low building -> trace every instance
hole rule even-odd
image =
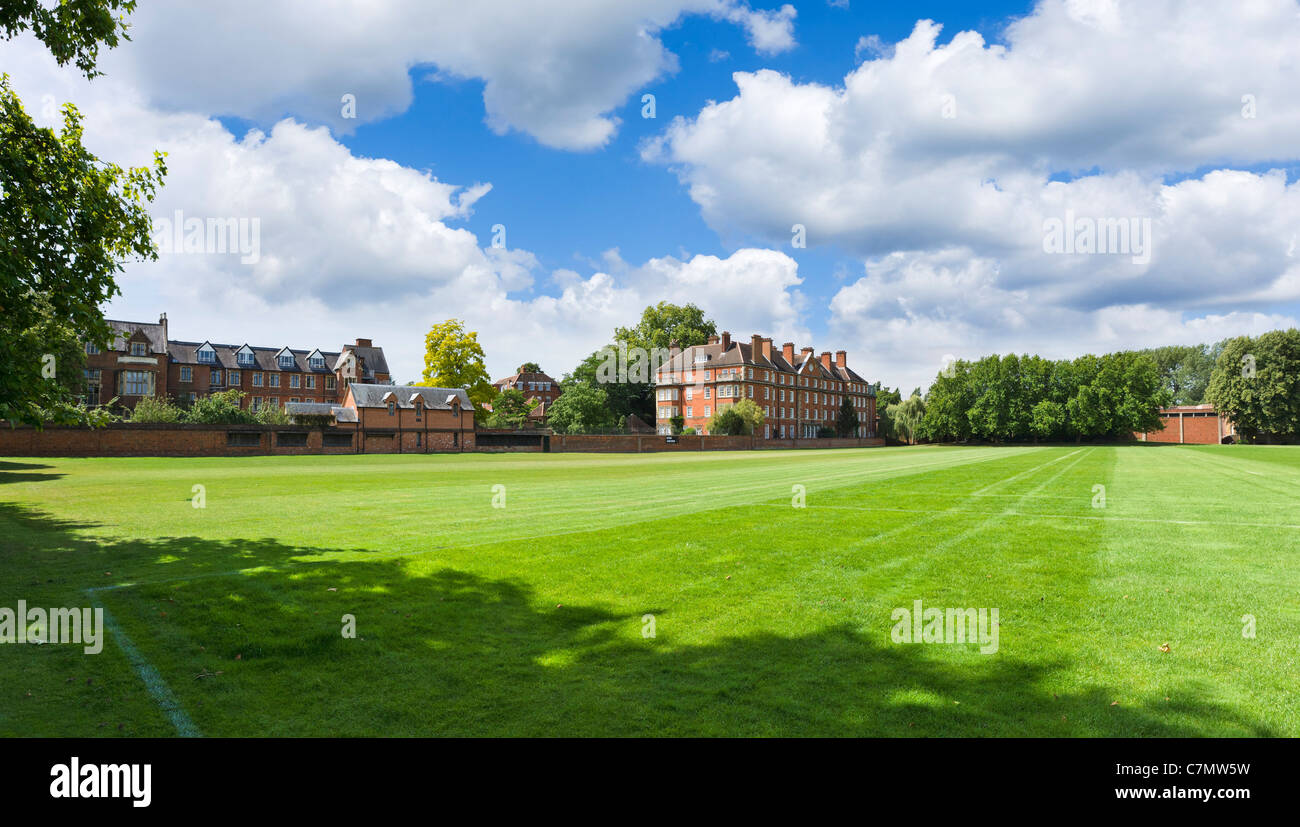
[[[772,339],[754,335],[749,342],[733,342],[728,331],[711,337],[706,345],[670,349],[668,361],[659,367],[656,377],[656,430],[662,434],[671,433],[671,420],[680,415],[685,426],[706,434],[709,421],[716,411],[749,398],[764,412],[765,422],[757,436],[764,439],[815,438],[823,428],[834,428],[844,399],[849,398],[859,420],[854,437],[867,438],[875,437],[876,415],[874,386],[847,365],[847,351],[815,353],[811,346],[796,352],[794,343],[786,342],[779,352],[773,348]]]
[[[341,407],[356,411],[355,429],[360,431],[359,451],[367,453],[421,453],[474,450],[475,427],[472,404],[465,389],[354,383],[347,387]]]
[[[1212,404],[1177,406],[1160,409],[1160,417],[1164,427],[1160,430],[1134,434],[1138,440],[1150,442],[1185,444],[1220,444],[1226,439],[1235,440],[1236,434],[1233,423],[1214,409]]]

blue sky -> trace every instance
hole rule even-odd
[[[418,379],[428,326],[456,317],[478,332],[494,376],[535,360],[558,377],[656,301],[694,302],[740,339],[756,333],[822,350],[846,349],[855,370],[891,386],[926,386],[945,359],[1015,351],[1055,357],[1223,338],[1294,325],[1300,313],[1300,60],[1300,1],[1265,0],[1243,7],[1207,0],[1043,0],[1021,3],[748,2],[744,0],[479,0],[337,0],[332,15],[307,0],[229,0],[219,11],[199,1],[141,5],[131,17],[133,40],[101,58],[105,75],[91,83],[58,66],[31,37],[0,44],[19,93],[50,123],[58,101],[73,101],[85,112],[89,144],[101,157],[138,165],[164,149],[171,172],[153,213],[258,222],[258,254],[244,257],[205,249],[127,265],[111,315],[148,321],[167,311],[176,338],[333,349],[359,335],[384,346],[399,380]],[[1101,229],[1102,248],[1052,249],[1046,228],[1070,218],[1072,235]],[[341,96],[355,95],[357,119],[341,118]],[[495,224],[506,226],[506,252],[490,248]],[[656,118],[641,118],[642,94],[655,94]],[[791,245],[793,223],[806,226],[808,248]]]

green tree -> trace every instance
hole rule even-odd
[[[859,424],[859,417],[850,397],[844,395],[835,424],[836,435],[840,437],[856,437]]]
[[[615,341],[626,344],[629,348],[642,348],[648,351],[669,348],[673,342],[682,348],[705,344],[709,337],[717,334],[715,323],[705,317],[704,311],[690,302],[682,307],[662,300],[656,305],[646,307],[638,323],[630,328],[616,328],[614,335]]]
[[[157,258],[151,237],[151,220],[146,210],[166,172],[163,156],[156,153],[153,168],[123,168],[100,160],[83,148],[80,114],[72,105],[64,105],[62,131],[36,127],[4,74],[0,79],[0,309],[0,365],[0,418],[40,425],[40,418],[52,412],[59,421],[77,417],[78,406],[66,383],[45,381],[45,356],[56,343],[35,341],[31,333],[51,317],[86,340],[106,348],[113,334],[102,316],[101,305],[120,291],[114,278],[126,260]],[[65,36],[49,29],[46,35],[58,42]]]
[[[136,0],[62,0],[53,6],[41,0],[7,0],[0,7],[0,36],[7,40],[28,29],[44,43],[61,66],[71,62],[89,79],[99,75],[96,65],[100,44],[113,49],[122,40],[130,40],[125,15],[135,10]]]
[[[534,362],[528,362],[519,367],[519,373],[542,373],[541,369],[538,363]]]
[[[1030,430],[1036,440],[1048,440],[1062,431],[1064,427],[1066,418],[1066,412],[1063,405],[1043,398],[1031,408]]]
[[[478,340],[478,332],[466,331],[462,320],[450,319],[433,325],[425,339],[425,366],[421,377],[425,384],[440,387],[465,389],[477,410],[482,404],[492,402],[496,395],[496,390],[492,385],[484,363],[485,354]]]
[[[900,440],[905,439],[910,445],[915,442],[921,427],[926,408],[923,398],[917,393],[900,403],[892,406],[891,418],[897,435]]]
[[[493,409],[491,415],[487,419],[488,427],[503,428],[520,428],[527,424],[529,414],[541,403],[530,401],[521,390],[511,388],[503,391],[492,402]]]
[[[1280,442],[1295,441],[1300,435],[1300,330],[1294,329],[1270,331],[1256,338],[1240,337],[1226,341],[1218,357],[1207,392],[1207,398],[1217,410],[1232,421],[1241,437],[1249,441]]]
[[[957,360],[937,376],[929,391],[925,416],[918,431],[923,438],[936,442],[968,440],[972,434],[968,412],[975,401],[970,376],[972,363],[962,360]],[[881,436],[886,436],[884,416],[882,417]],[[888,410],[882,407],[879,395],[877,399],[878,410]]]
[[[555,432],[571,434],[609,432],[618,427],[619,419],[611,412],[605,390],[600,387],[578,383],[565,387],[564,391],[548,408],[548,424]]]
[[[736,409],[738,405],[728,405],[715,411],[708,422],[707,431],[709,435],[742,435],[750,433],[748,424],[742,415]]]
[[[679,435],[683,433],[685,420],[683,416],[679,415],[676,415],[670,418],[670,429],[672,434]]]
[[[744,433],[751,434],[762,428],[765,421],[765,415],[762,409],[751,399],[745,398],[732,406],[745,424]]]

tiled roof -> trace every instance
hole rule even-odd
[[[367,384],[354,383],[349,386],[357,408],[387,408],[386,395],[392,393],[401,408],[414,408],[413,399],[417,396],[423,397],[425,408],[447,410],[451,408],[449,399],[456,396],[459,400],[460,408],[471,411],[473,407],[465,390],[457,389],[416,386]]]
[[[295,402],[289,402],[284,405],[286,413],[292,415],[296,414],[321,416],[326,415],[332,415],[337,422],[357,422],[357,414],[355,409],[327,403]]]
[[[149,341],[153,353],[157,354],[166,353],[168,349],[165,339],[165,329],[161,323],[145,323],[115,320],[106,320],[108,325],[114,330],[114,336],[109,349],[121,352],[126,349],[126,343],[137,330],[143,331]]]
[[[235,354],[245,346],[208,343],[216,353],[216,366],[237,370],[242,369],[262,371],[280,371],[277,355],[285,348],[249,347],[253,351],[255,365],[240,365]],[[197,352],[204,342],[182,342],[173,340],[168,342],[168,352],[172,362],[183,364],[214,364],[198,361]],[[324,374],[332,373],[330,366],[337,353],[321,351],[321,355],[325,358],[324,367],[309,368],[308,357],[317,350],[298,350],[290,349],[289,351],[294,357],[296,371]]]
[[[793,365],[787,361],[779,349],[772,348],[770,359],[760,352],[755,352],[751,342],[733,341],[729,349],[724,352],[721,343],[708,344],[688,347],[661,365],[659,371],[664,372],[679,372],[710,368],[721,368],[745,365],[769,368],[788,373],[803,373],[806,369],[812,374],[820,378],[869,384],[866,379],[847,367],[841,368],[833,364],[829,370],[821,364],[819,354],[795,352]],[[708,359],[702,362],[695,362],[697,355],[706,355]],[[868,395],[875,395],[869,388]]]

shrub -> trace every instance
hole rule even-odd
[[[130,423],[180,423],[186,420],[186,411],[174,403],[170,398],[162,397],[143,397],[136,405],[129,418]]]

